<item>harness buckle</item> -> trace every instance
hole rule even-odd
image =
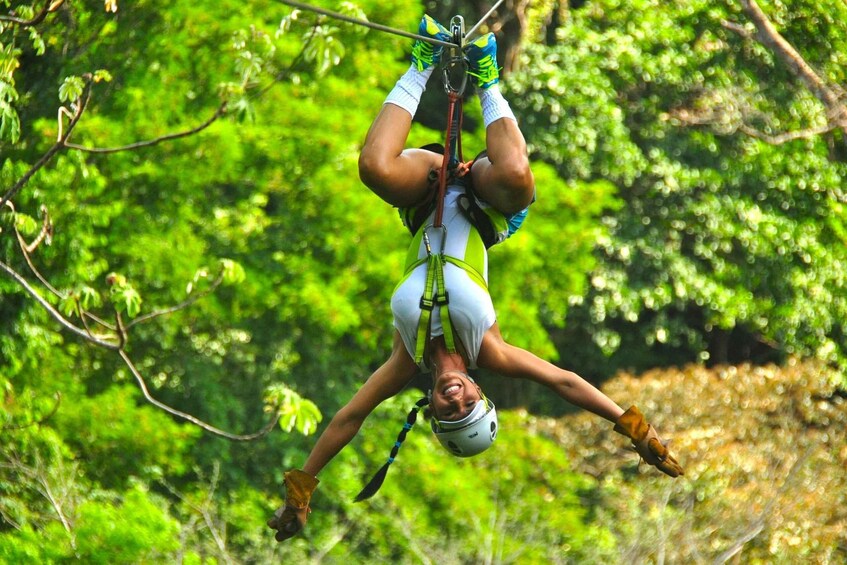
[[[438,302],[431,300],[433,299],[428,299],[422,296],[420,300],[419,307],[422,310],[433,311],[434,305]]]
[[[443,294],[438,294],[434,297],[435,299],[435,305],[440,306],[444,306],[449,304],[449,293],[445,290]]]

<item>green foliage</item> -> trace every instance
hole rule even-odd
[[[830,148],[841,143],[839,132],[774,146],[738,133],[743,123],[771,134],[808,128],[822,122],[821,106],[762,46],[725,27],[723,22],[744,20],[733,6],[708,2],[662,3],[647,0],[626,4],[598,1],[574,11],[555,32],[559,42],[529,46],[523,51],[521,71],[508,78],[534,154],[554,164],[565,178],[604,178],[617,185],[624,205],[604,214],[608,237],[598,238],[590,286],[569,311],[568,330],[554,337],[562,350],[590,340],[594,346],[576,359],[577,367],[609,373],[619,366],[645,367],[691,361],[777,360],[796,353],[844,364],[844,282],[840,266],[847,260],[841,227],[845,159]],[[812,64],[837,77],[844,69],[825,59],[845,39],[843,27],[827,27],[825,33],[803,38],[789,23],[818,19],[828,8],[804,5],[791,8],[765,9],[786,23],[786,35]]]
[[[124,312],[131,318],[137,316],[141,307],[141,297],[137,290],[130,284],[125,276],[117,273],[110,273],[107,277],[107,282],[110,286],[109,295],[111,301],[117,312]]]
[[[322,419],[322,415],[317,407],[312,401],[305,399],[285,385],[277,384],[267,388],[265,393],[266,411],[274,411],[281,415],[279,423],[282,430],[289,432],[295,429],[301,434],[308,435],[313,434]]]
[[[137,485],[120,495],[103,491],[91,493],[91,498],[76,508],[73,533],[66,532],[59,523],[55,522],[37,531],[28,525],[13,533],[0,534],[0,558],[9,563],[26,562],[52,563],[79,560],[89,563],[164,563],[170,560],[179,546],[178,525],[167,513],[163,507],[163,501]]]
[[[165,562],[171,554],[179,548],[178,525],[168,514],[161,501],[142,488],[136,487],[118,497],[104,493],[104,501],[95,495],[92,501],[82,504],[79,509],[76,527],[76,541],[75,556],[89,563],[112,563]]]
[[[59,101],[74,103],[78,101],[83,92],[85,84],[82,78],[77,76],[71,76],[65,78],[59,89]]]
[[[179,476],[187,471],[191,464],[187,458],[190,446],[199,435],[199,429],[185,425],[178,425],[162,412],[150,406],[137,406],[139,394],[136,389],[128,386],[114,386],[99,395],[77,400],[71,405],[62,406],[55,418],[55,424],[74,451],[80,455],[83,466],[102,485],[107,488],[124,485],[133,477],[153,478],[162,474]]]

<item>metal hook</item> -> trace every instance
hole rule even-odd
[[[436,227],[432,224],[429,224],[424,228],[423,233],[423,240],[426,250],[427,256],[432,256],[432,251],[430,241],[428,234],[429,230]],[[446,226],[442,225],[438,227],[442,230],[441,249],[439,254],[443,256],[446,243],[447,235],[447,230]]]
[[[446,60],[443,71],[443,79],[446,92],[451,93],[455,93],[461,95],[466,87],[468,66],[463,54],[465,31],[464,20],[462,16],[456,15],[451,19],[450,28],[452,37],[453,45],[449,50],[449,56]]]

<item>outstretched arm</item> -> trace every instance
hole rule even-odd
[[[308,457],[303,470],[315,477],[334,456],[338,454],[354,437],[369,414],[383,401],[399,393],[415,375],[418,369],[406,350],[399,333],[395,331],[393,350],[388,360],[376,370],[345,406],[338,411],[320,437]]]
[[[308,518],[311,497],[319,482],[316,476],[354,437],[369,414],[383,401],[399,393],[417,371],[417,367],[406,351],[399,333],[395,332],[392,354],[384,364],[378,368],[345,406],[337,412],[314,446],[302,470],[293,470],[285,473],[286,496],[285,503],[266,524],[277,532],[275,536],[277,541],[284,541],[302,530]]]
[[[498,327],[495,323],[484,336],[477,364],[507,377],[528,379],[546,386],[571,403],[615,423],[614,430],[629,438],[639,455],[647,462],[673,478],[685,473],[671,453],[656,431],[634,405],[625,412],[611,399],[595,387],[574,373],[557,367],[527,351],[509,344],[502,338]]]
[[[556,366],[525,350],[507,343],[501,336],[498,325],[494,324],[484,336],[478,359],[479,366],[493,371],[506,377],[527,379],[545,385],[566,401],[606,419],[614,423],[624,413],[623,409],[602,392],[575,373]]]

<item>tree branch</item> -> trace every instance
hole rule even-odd
[[[66,300],[67,296],[54,287],[42,274],[35,265],[32,259],[31,254],[40,243],[46,239],[49,243],[49,238],[52,237],[52,223],[49,219],[49,215],[46,207],[42,206],[41,210],[44,216],[42,231],[33,243],[27,244],[23,236],[19,231],[16,225],[14,228],[22,254],[31,272],[39,281],[39,282],[60,300]],[[90,336],[95,334],[88,325],[87,320],[92,320],[102,327],[111,332],[115,332],[116,328],[92,313],[82,309],[77,299],[77,304],[83,326]],[[15,209],[13,204],[7,200],[6,204],[14,213]]]
[[[160,481],[163,485],[170,493],[181,501],[189,508],[201,516],[206,526],[209,530],[214,540],[223,559],[227,563],[234,563],[226,548],[226,541],[216,525],[212,515],[209,509],[213,504],[213,498],[218,485],[220,469],[217,461],[213,468],[213,475],[210,481],[209,487],[205,493],[204,499],[201,504],[196,504],[164,480]]]
[[[215,280],[210,284],[209,288],[198,292],[193,296],[178,304],[168,308],[160,309],[138,317],[126,324],[125,329],[129,329],[135,325],[163,315],[171,314],[188,307],[192,305],[201,299],[215,291],[222,283],[224,279],[223,268]]]
[[[233,434],[217,428],[191,415],[173,408],[155,399],[150,393],[144,379],[124,349],[127,342],[127,331],[130,326],[124,323],[119,311],[115,310],[115,335],[107,337],[94,335],[86,324],[84,329],[78,327],[69,321],[33,288],[26,279],[10,266],[0,260],[0,270],[4,271],[23,288],[57,321],[66,329],[89,342],[112,351],[116,351],[134,376],[146,400],[158,408],[172,415],[187,421],[215,435],[234,441],[250,441],[258,439],[270,432],[277,424],[282,416],[278,410],[273,418],[259,431],[249,434]],[[172,308],[155,312],[144,318],[148,320],[155,316],[163,315],[187,307],[216,288],[224,278],[222,272],[211,287],[199,296],[194,297]],[[86,316],[92,319],[97,319],[79,307],[80,316],[84,323]],[[22,252],[27,256],[25,242],[22,241]],[[106,340],[115,339],[117,344]],[[64,297],[54,289],[59,297]]]
[[[814,450],[815,446],[811,444],[794,462],[787,474],[785,479],[765,506],[761,513],[752,521],[746,531],[737,539],[713,561],[716,565],[725,563],[743,549],[744,545],[760,534],[765,528],[769,519],[773,517],[773,510],[780,497],[788,492],[800,470]]]
[[[257,432],[251,434],[241,435],[232,434],[219,429],[191,415],[175,409],[157,400],[150,394],[144,379],[124,350],[120,349],[118,353],[132,373],[148,402],[170,414],[185,420],[215,435],[234,441],[251,441],[259,438],[265,435],[275,427],[281,417],[281,413],[277,411],[273,419]]]
[[[64,148],[74,149],[90,153],[105,154],[134,150],[159,144],[163,142],[186,137],[197,134],[207,128],[227,112],[227,102],[223,101],[211,117],[201,124],[191,129],[180,132],[168,134],[149,140],[137,142],[117,147],[105,148],[88,147],[67,142],[65,137],[63,144]]]
[[[93,77],[90,73],[83,76],[86,80],[83,94],[80,98],[66,130],[63,131],[61,125],[61,113],[59,119],[59,126],[60,135],[57,141],[4,195],[0,200],[0,208],[2,208],[6,202],[11,200],[32,177],[35,173],[48,163],[62,148],[80,119],[90,99]]]
[[[745,124],[741,124],[737,129],[747,135],[766,142],[772,145],[780,145],[792,141],[800,139],[809,139],[828,132],[832,131],[838,127],[836,124],[832,124],[820,127],[797,131],[784,132],[779,134],[768,134]]]
[[[754,0],[739,0],[744,11],[756,28],[756,36],[759,42],[770,49],[779,60],[799,79],[803,82],[806,86],[827,108],[828,120],[836,126],[847,130],[847,108],[841,100],[838,92],[824,81],[812,68],[797,51],[779,32]]]
[[[56,413],[61,402],[61,394],[56,391],[55,396],[56,400],[52,409],[48,414],[35,421],[23,424],[3,426],[0,430],[6,431],[9,430],[19,430],[34,426],[39,426],[47,421]]]
[[[76,335],[84,339],[101,347],[114,351],[119,349],[119,346],[106,340],[106,336],[100,337],[96,336],[85,330],[78,327],[69,321],[38,293],[36,289],[31,286],[27,280],[10,266],[0,260],[0,270],[4,271],[41,305],[61,326]]]
[[[34,241],[32,245],[27,244],[24,238],[15,225],[14,230],[20,247],[26,263],[32,273],[49,291],[60,299],[66,298],[59,290],[52,286],[36,267],[31,257],[31,254],[37,246]],[[7,201],[6,205],[12,209],[13,214],[16,212],[12,203]],[[42,205],[42,210],[45,210],[45,227],[48,223],[46,214],[46,210]],[[37,241],[42,238],[36,238]],[[41,231],[44,231],[44,226]],[[52,224],[50,229],[52,230]]]
[[[76,540],[72,522],[65,510],[63,502],[55,492],[43,470],[44,465],[38,453],[35,454],[35,464],[34,468],[24,462],[16,452],[12,452],[6,455],[6,463],[0,463],[0,468],[8,468],[20,477],[24,477],[30,480],[31,484],[26,485],[42,495],[50,504],[57,515],[64,529],[69,536],[71,547],[76,550]],[[76,473],[55,473],[56,477],[73,477]]]

